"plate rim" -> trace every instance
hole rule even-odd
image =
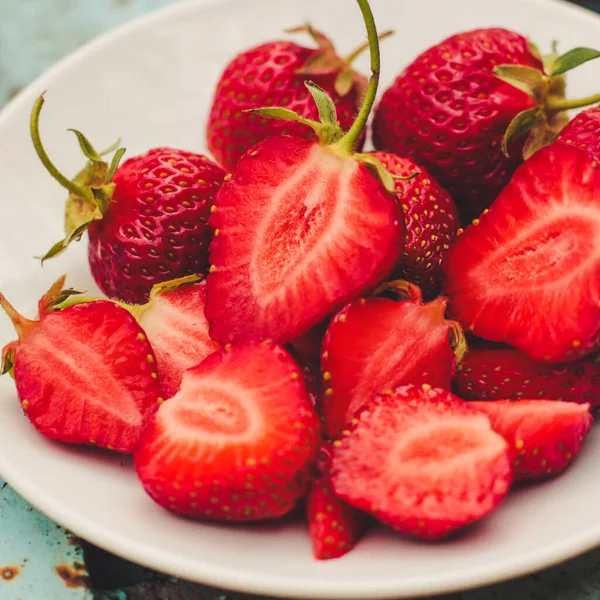
[[[524,576],[556,565],[600,546],[600,523],[569,539],[543,548],[499,567],[487,566],[456,571],[430,583],[424,576],[410,581],[399,590],[399,580],[395,578],[346,584],[340,581],[310,581],[287,577],[280,578],[274,572],[268,580],[262,575],[212,564],[203,564],[195,560],[173,560],[169,553],[162,554],[161,548],[153,548],[149,553],[148,546],[121,536],[114,530],[96,528],[92,519],[70,514],[70,510],[57,504],[32,478],[13,470],[0,452],[0,476],[19,494],[40,511],[78,536],[132,562],[188,580],[239,592],[291,598],[308,598],[330,600],[346,600],[412,598],[425,594],[442,594],[459,592]],[[156,9],[97,36],[64,57],[30,83],[5,105],[0,112],[0,128],[12,119],[17,110],[43,91],[52,80],[97,50],[130,33],[166,19],[182,18],[186,13],[200,11],[212,5],[236,3],[244,0],[185,0]],[[600,16],[588,9],[564,0],[525,0],[531,4],[538,4],[542,10],[552,3],[559,10],[570,13],[578,19],[597,20],[600,26]]]

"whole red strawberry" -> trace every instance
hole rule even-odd
[[[578,114],[561,132],[557,138],[557,142],[579,147],[589,152],[600,161],[600,107],[594,107]]]
[[[450,193],[459,206],[462,216],[468,220],[476,217],[491,204],[523,159],[551,140],[568,120],[562,109],[578,104],[564,102],[564,72],[594,57],[592,52],[549,57],[544,64],[535,48],[522,35],[498,27],[471,31],[454,35],[422,53],[404,71],[384,94],[376,112],[373,128],[373,137],[376,148],[410,158],[427,168]]]
[[[70,192],[66,210],[65,239],[52,247],[44,259],[60,254],[72,240],[79,239],[87,229],[89,237],[89,264],[96,283],[105,294],[129,303],[141,303],[146,301],[153,284],[196,273],[205,274],[208,268],[208,248],[211,238],[208,219],[212,202],[226,173],[205,156],[181,150],[166,148],[155,148],[144,154],[130,159],[117,167],[124,150],[118,150],[110,166],[98,154],[83,135],[76,131],[82,148],[89,161],[85,169],[72,181],[61,175],[51,164],[41,144],[38,129],[38,120],[43,101],[42,97],[35,103],[32,116],[34,145],[42,161],[56,179]]]
[[[395,278],[408,280],[419,285],[424,297],[430,298],[439,293],[441,285],[441,268],[445,255],[454,239],[460,224],[457,208],[451,197],[426,170],[409,159],[383,152],[373,153],[391,174],[397,178],[395,182],[397,196],[405,215],[406,233],[404,254],[394,274]],[[419,174],[407,180],[402,178],[410,177],[414,172]]]
[[[445,290],[449,297],[451,313],[465,328],[482,338],[515,346],[534,359],[552,362],[571,362],[600,349],[600,176],[597,160],[580,148],[558,142],[541,149],[518,169],[510,183],[487,211],[461,234],[451,248],[444,263]]]
[[[374,103],[379,77],[379,45],[368,2],[357,0],[366,19],[371,49],[372,74],[361,110],[347,133],[341,130],[332,99],[312,81],[305,83],[317,106],[320,122],[312,122],[279,107],[257,109],[254,113],[275,118],[299,120],[310,124],[318,135],[318,142],[284,135],[262,140],[241,158],[233,174],[222,186],[216,199],[210,223],[214,230],[207,287],[206,315],[209,322],[211,337],[221,343],[268,338],[280,343],[291,342],[361,293],[373,289],[390,274],[402,253],[404,242],[404,217],[395,195],[394,180],[375,156],[354,152]]]
[[[572,363],[554,364],[534,360],[524,353],[510,346],[481,342],[474,343],[469,341],[469,350],[463,359],[461,368],[457,371],[453,384],[456,393],[462,398],[470,400],[532,399],[537,398],[568,401],[582,404],[588,403],[594,408],[600,404],[600,356],[594,355],[580,359]]]
[[[57,312],[56,307],[74,291],[63,289],[64,277],[57,281],[39,303],[39,317],[36,321],[23,318],[0,293],[0,304],[11,319],[18,334],[18,340],[7,345],[2,352],[2,373],[13,373],[21,407],[36,429],[49,438],[75,444],[89,444],[122,452],[132,452],[139,441],[144,417],[162,401],[153,351],[143,331],[129,312],[113,302],[102,300],[69,306]]]
[[[358,52],[354,53],[345,60],[339,57],[329,39],[321,33],[309,27],[302,27],[292,31],[308,31],[317,44],[317,48],[308,48],[289,41],[270,42],[240,53],[228,64],[218,83],[207,126],[207,139],[208,147],[217,160],[228,170],[233,170],[245,151],[267,137],[275,135],[286,135],[315,139],[314,130],[301,123],[268,120],[260,115],[243,112],[248,110],[266,106],[279,106],[293,111],[305,118],[314,120],[318,119],[318,111],[304,85],[305,79],[311,79],[331,96],[337,109],[337,116],[344,131],[350,127],[359,108],[367,83],[366,78],[352,70],[350,63]]]

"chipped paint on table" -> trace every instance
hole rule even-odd
[[[0,480],[0,599],[8,600],[91,600],[92,595],[88,588],[88,575],[81,548],[77,539],[36,510],[18,496],[10,487]]]

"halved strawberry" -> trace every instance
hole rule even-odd
[[[170,399],[179,389],[184,371],[196,365],[220,348],[219,344],[210,338],[208,331],[208,324],[204,314],[206,291],[205,282],[196,282],[198,278],[190,277],[154,286],[150,294],[150,299],[147,304],[134,308],[134,313],[145,331],[156,355],[157,365],[164,397]]]
[[[41,433],[53,439],[76,444],[90,444],[122,452],[132,452],[137,445],[145,415],[161,398],[153,351],[144,333],[131,314],[113,302],[99,301],[72,306],[56,312],[47,312],[73,291],[63,289],[64,277],[57,281],[39,303],[39,320],[32,321],[21,316],[0,293],[0,303],[15,325],[19,338],[3,349],[3,372],[13,371],[21,406],[28,418]]]
[[[453,383],[454,390],[461,398],[469,400],[500,400],[504,399],[519,400],[526,398],[533,399],[560,400],[579,403],[589,403],[592,409],[600,405],[600,355],[592,355],[570,363],[553,364],[534,360],[519,350],[508,346],[486,342],[473,342],[469,341],[469,351],[463,359],[461,369],[457,371]]]
[[[456,367],[466,348],[461,328],[457,323],[444,319],[447,300],[443,297],[423,305],[420,288],[406,282],[393,282],[394,289],[404,300],[399,302],[383,297],[363,298],[348,305],[334,317],[325,335],[322,365],[324,394],[323,403],[324,430],[329,439],[336,439],[357,410],[371,399],[374,394],[399,385],[425,383],[438,387],[449,389]]]
[[[325,91],[312,82],[305,83],[317,106],[320,122],[307,119],[285,108],[269,107],[252,111],[263,116],[283,119],[311,126],[317,135],[318,142],[284,136],[271,137],[260,142],[241,157],[233,174],[224,184],[217,195],[210,221],[214,234],[211,250],[211,266],[207,282],[207,316],[212,337],[222,343],[240,340],[270,338],[283,344],[292,341],[359,294],[374,287],[388,275],[401,255],[404,244],[404,216],[396,200],[394,180],[375,156],[355,152],[375,99],[379,76],[379,47],[372,14],[368,2],[359,2],[368,33],[373,71],[362,106],[352,127],[344,134],[337,120],[335,104]]]
[[[391,271],[401,251],[403,242],[403,215],[394,198],[368,170],[357,161],[314,143],[289,137],[272,137],[260,143],[241,159],[232,178],[225,182],[218,195],[210,222],[217,235],[211,246],[211,271],[208,277],[208,295],[206,313],[210,323],[212,337],[223,343],[246,338],[271,338],[285,343],[293,340],[360,292],[374,286]]]
[[[513,178],[487,212],[473,222],[457,240],[445,259],[446,291],[450,297],[452,314],[475,334],[488,340],[504,342],[517,347],[535,359],[556,362],[575,360],[600,348],[600,169],[598,163],[584,150],[562,144],[553,144],[538,152],[518,169]]]
[[[370,519],[365,513],[356,509],[340,499],[334,494],[331,484],[329,473],[331,457],[331,447],[327,443],[321,450],[318,476],[313,480],[307,499],[307,515],[314,556],[317,560],[326,560],[340,557],[351,551],[368,526]]]
[[[281,347],[265,342],[259,344],[247,344],[214,353],[197,366],[185,372],[179,393],[159,407],[145,429],[135,459],[138,476],[147,492],[158,504],[174,512],[205,519],[243,521],[277,518],[289,512],[306,492],[310,471],[319,447],[318,419],[306,391],[300,369]]]
[[[335,493],[354,506],[371,514],[401,532],[418,538],[431,539],[443,537],[487,515],[495,509],[509,490],[512,477],[507,443],[492,428],[486,415],[446,391],[425,385],[400,387],[388,394],[378,395],[354,418],[348,434],[334,444],[331,476]]]
[[[515,479],[522,480],[546,478],[555,475],[567,467],[578,453],[591,427],[592,419],[587,404],[580,405],[560,401],[540,400],[501,400],[493,402],[473,402],[469,403],[487,414],[495,431],[504,437],[509,444]]]

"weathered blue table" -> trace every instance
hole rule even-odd
[[[224,592],[163,576],[117,558],[76,538],[32,508],[0,480],[0,600],[161,600],[253,600],[248,596]],[[155,8],[169,4],[175,0],[0,0],[0,108],[25,85],[63,56],[87,40],[116,25]],[[525,578],[479,590],[450,596],[446,600],[600,600],[600,549],[555,568]],[[579,4],[600,12],[600,0],[576,0]]]

